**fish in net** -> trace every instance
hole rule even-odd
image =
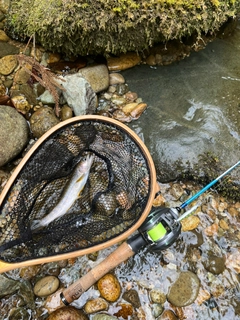
[[[17,176],[1,205],[0,226],[1,230],[0,247],[0,258],[9,263],[51,256],[80,250],[98,245],[123,233],[138,221],[145,207],[149,197],[151,184],[148,163],[143,151],[129,134],[115,124],[97,120],[84,120],[62,127],[53,133],[36,149]],[[43,219],[56,208],[62,199],[68,199],[65,195],[79,164],[87,158],[91,158],[91,165],[84,186],[66,211],[59,217],[55,218],[41,228],[33,228],[34,221]]]

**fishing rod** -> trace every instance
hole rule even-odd
[[[138,230],[146,242],[152,250],[157,251],[161,251],[166,249],[174,243],[178,237],[181,232],[181,226],[180,221],[191,214],[196,210],[200,203],[200,201],[183,214],[179,216],[179,212],[186,207],[195,200],[201,195],[209,189],[221,179],[233,170],[240,165],[240,161],[239,161],[223,173],[216,178],[199,191],[186,201],[182,203],[179,207],[173,208],[164,208],[160,207],[152,210],[145,221]]]
[[[49,313],[50,313],[57,309],[69,304],[78,298],[99,279],[108,272],[113,269],[121,263],[135,254],[141,249],[146,247],[155,252],[160,252],[171,246],[178,238],[181,232],[181,225],[180,221],[194,212],[201,202],[197,203],[183,214],[179,216],[180,211],[186,207],[223,177],[229,173],[239,165],[240,161],[238,162],[215,179],[178,207],[174,208],[169,208],[163,207],[153,208],[149,215],[138,230],[140,232],[121,244],[121,245],[99,264],[82,277],[67,288],[59,290],[47,299],[45,306]]]

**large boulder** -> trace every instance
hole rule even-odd
[[[215,0],[154,0],[150,1],[124,0],[80,0],[76,1],[68,0],[11,0],[7,20],[7,31],[9,35],[14,36],[18,39],[35,35],[36,39],[45,49],[70,55],[107,54],[117,54],[128,51],[140,52],[158,42],[165,42],[172,39],[180,40],[192,35],[200,38],[202,34],[211,33],[219,29],[222,24],[230,17],[234,17],[239,12],[240,0],[225,0],[221,1]]]

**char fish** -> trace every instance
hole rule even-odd
[[[93,156],[88,156],[78,164],[73,173],[72,176],[64,189],[60,200],[56,206],[54,207],[52,211],[43,218],[39,220],[34,220],[31,226],[31,230],[37,230],[42,228],[48,225],[48,224],[64,215],[68,211],[75,201],[77,199],[78,199],[87,181],[92,163],[93,163]]]

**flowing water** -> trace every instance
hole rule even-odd
[[[145,142],[151,153],[157,169],[166,167],[165,173],[159,170],[160,178],[176,178],[176,161],[181,160],[185,165],[189,162],[191,166],[197,163],[201,154],[209,152],[216,155],[222,162],[226,168],[232,165],[239,160],[240,150],[240,68],[239,60],[240,54],[240,20],[237,27],[230,36],[216,39],[207,45],[205,49],[191,54],[188,58],[167,66],[159,66],[152,68],[147,65],[138,66],[122,72],[132,91],[136,91],[148,105],[146,112],[131,126]],[[240,179],[239,174],[236,179]]]

